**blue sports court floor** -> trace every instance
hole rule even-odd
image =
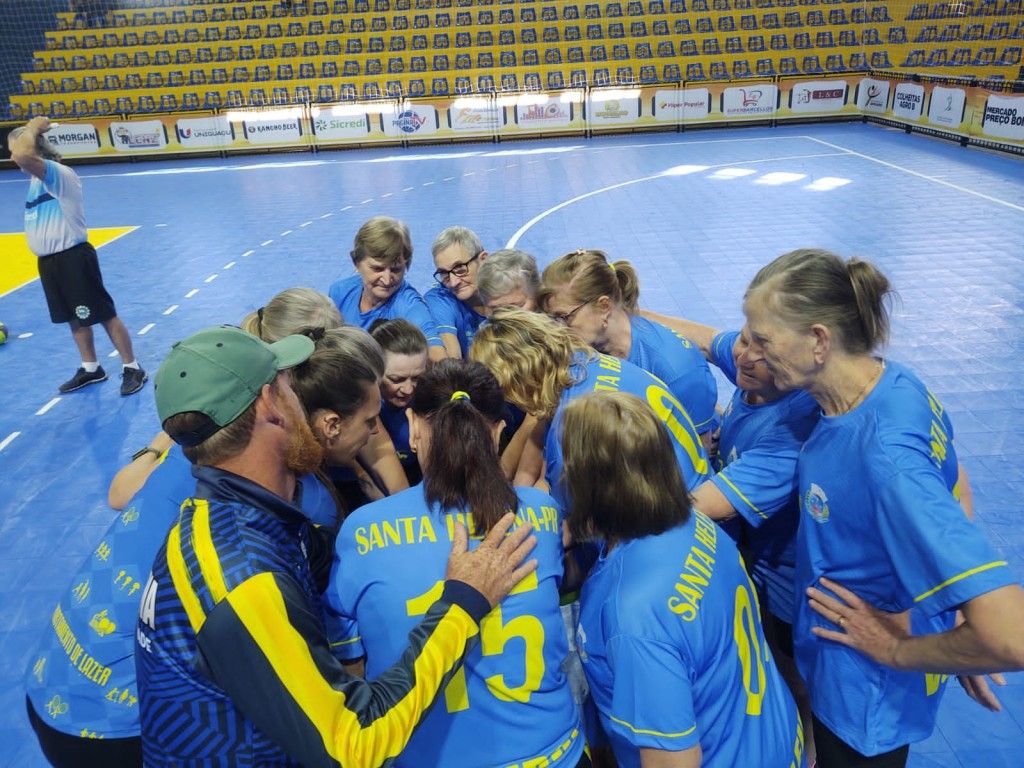
[[[739,327],[742,290],[760,265],[794,247],[819,246],[874,259],[900,292],[889,356],[913,366],[951,411],[961,460],[971,474],[979,519],[996,547],[1024,574],[1024,527],[1020,526],[1024,409],[1024,161],[872,126],[849,124],[432,147],[80,167],[91,227],[138,227],[100,249],[105,277],[145,368],[153,372],[172,342],[208,324],[236,321],[283,288],[301,284],[323,289],[351,268],[348,253],[356,227],[371,214],[390,214],[410,224],[416,249],[410,281],[424,291],[430,282],[430,242],[443,226],[459,223],[477,230],[489,250],[514,241],[543,263],[577,247],[599,247],[640,267],[645,307],[688,316],[721,327]],[[27,660],[60,590],[109,522],[105,490],[114,472],[158,430],[150,383],[139,396],[121,399],[116,379],[58,399],[57,387],[78,365],[67,330],[50,325],[38,281],[0,296],[0,316],[13,337],[0,351],[4,388],[0,418],[0,739],[0,763],[21,768],[43,764],[25,719],[21,681]],[[934,737],[913,749],[911,766],[1020,766],[1024,739],[1024,673],[999,692],[1005,711],[992,715],[968,700],[954,680],[948,688]],[[0,172],[0,233],[21,231],[26,178],[15,172]],[[113,375],[120,369],[108,340],[98,333],[99,356]]]

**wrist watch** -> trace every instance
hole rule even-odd
[[[152,453],[155,459],[159,459],[162,454],[162,452],[157,449],[150,446],[147,446],[133,454],[132,459],[133,462],[148,453]]]

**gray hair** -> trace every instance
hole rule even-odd
[[[277,341],[306,327],[319,327],[329,330],[339,327],[343,324],[343,320],[334,302],[327,296],[313,289],[305,287],[297,287],[287,289],[277,294],[264,306],[246,316],[241,323],[241,329],[269,343]]]
[[[460,245],[470,257],[480,254],[484,249],[480,238],[470,229],[460,226],[451,226],[444,229],[435,239],[431,248],[432,256],[436,257],[438,253],[454,245]]]
[[[483,261],[477,274],[476,282],[478,295],[485,304],[493,299],[507,294],[520,287],[529,296],[536,296],[540,286],[540,278],[536,261],[532,255],[516,249],[502,249],[492,253]]]
[[[47,139],[44,134],[38,133],[36,137],[35,148],[36,154],[40,157],[47,160],[59,161],[63,158],[53,145]],[[27,131],[27,126],[19,126],[8,133],[8,142],[15,140]]]

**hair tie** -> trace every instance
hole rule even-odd
[[[319,342],[325,337],[326,329],[322,327],[312,327],[305,330],[304,334],[315,343]]]
[[[471,402],[470,396],[467,392],[459,390],[452,393],[450,397],[450,402],[464,401]]]
[[[612,272],[614,273],[616,272],[616,268],[614,263],[610,262],[608,262],[608,264]]]
[[[262,334],[263,323],[264,307],[261,307],[256,310],[257,318],[257,326]]]

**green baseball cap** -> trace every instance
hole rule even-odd
[[[258,398],[263,386],[273,381],[279,371],[293,367],[305,361],[312,355],[315,346],[312,340],[303,335],[292,335],[270,344],[234,326],[223,325],[200,331],[174,344],[155,375],[154,390],[158,414],[162,424],[171,417],[186,412],[200,412],[211,420],[202,427],[183,434],[171,434],[172,439],[184,446],[198,445],[237,418]]]

